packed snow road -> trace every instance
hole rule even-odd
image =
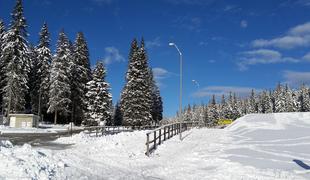
[[[40,179],[168,179],[230,179],[282,179],[310,179],[310,113],[281,113],[283,114],[249,115],[239,119],[227,129],[194,129],[184,133],[185,138],[181,143],[177,136],[165,142],[149,157],[145,156],[145,131],[123,133],[96,138],[81,134],[59,139],[53,143],[72,146],[63,150],[58,150],[47,148],[35,148],[28,145],[11,147],[10,143],[4,141],[0,147],[0,179],[10,178],[15,179],[25,178]]]

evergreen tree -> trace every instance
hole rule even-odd
[[[291,89],[289,88],[287,84],[286,83],[285,90],[285,104],[286,112],[295,112],[295,103],[293,97],[293,93]]]
[[[75,121],[75,124],[81,124],[82,121],[84,116],[85,105],[86,85],[90,80],[90,66],[89,53],[86,41],[82,32],[78,33],[74,46],[72,62],[71,67],[71,97],[72,105],[71,103],[72,113],[71,119]]]
[[[123,116],[124,124],[127,125],[133,125],[138,126],[147,125],[151,124],[152,120],[151,110],[152,102],[152,96],[151,89],[149,81],[150,77],[147,57],[143,40],[142,40],[140,48],[137,48],[136,40],[134,40],[131,45],[131,48],[129,56],[129,65],[127,74],[126,79],[126,84],[122,92],[121,99],[121,104]]]
[[[215,96],[216,95],[213,95],[208,107],[208,121],[207,125],[210,127],[215,126],[219,118],[219,116],[216,103]]]
[[[96,125],[100,124],[100,121],[104,122],[105,125],[111,121],[111,112],[112,100],[112,96],[109,91],[109,87],[110,85],[105,81],[106,75],[106,71],[102,62],[98,62],[95,69],[93,71],[92,76],[92,80],[88,82],[86,88],[87,88],[86,99],[87,99],[86,104],[87,105],[86,118],[83,123],[83,124],[88,125]]]
[[[39,66],[37,55],[35,48],[32,46],[30,46],[29,49],[30,70],[29,77],[28,88],[29,86],[29,93],[27,93],[26,98],[26,109],[30,112],[37,115],[39,111],[38,112],[39,104],[39,97],[40,81]]]
[[[1,109],[0,113],[2,114],[3,110],[3,105],[2,107],[3,103],[2,101],[3,99],[3,93],[2,88],[4,85],[2,84],[4,80],[5,76],[5,67],[6,67],[1,57],[2,57],[2,53],[3,43],[4,39],[3,39],[5,32],[6,34],[5,30],[5,26],[4,23],[0,18],[0,111]]]
[[[240,117],[241,115],[241,106],[237,98],[235,92],[233,95],[233,98],[231,102],[232,114],[232,119],[234,120]]]
[[[300,111],[303,112],[309,112],[310,110],[310,103],[309,88],[308,88],[303,84],[300,88],[299,103],[300,101]]]
[[[254,90],[252,89],[250,97],[248,101],[248,104],[247,113],[251,114],[252,113],[257,113],[257,109],[256,98]]]
[[[183,117],[182,118],[185,123],[187,121],[188,122],[192,121],[192,109],[189,103],[187,107],[187,109],[186,107],[183,111]]]
[[[225,119],[229,117],[227,117],[228,111],[228,106],[226,102],[225,95],[222,95],[221,102],[220,107],[219,105],[220,109],[220,117],[221,119]]]
[[[286,106],[285,94],[285,90],[281,84],[279,83],[273,95],[275,100],[275,112],[284,112],[286,111],[286,107],[285,104]]]
[[[3,37],[1,59],[1,61],[4,66],[4,74],[5,76],[3,81],[1,84],[4,86],[3,91],[3,100],[5,104],[7,114],[13,112],[24,112],[26,103],[25,98],[28,89],[27,82],[28,84],[29,62],[29,58],[27,40],[26,41],[27,35],[26,28],[27,26],[23,11],[22,0],[17,0],[16,4],[11,15],[12,15],[12,19],[9,30]]]
[[[39,34],[39,42],[36,48],[37,62],[37,68],[38,66],[36,73],[38,77],[38,87],[37,92],[38,98],[35,102],[38,106],[37,110],[39,115],[42,113],[46,114],[47,113],[49,97],[50,75],[52,56],[50,48],[50,34],[48,30],[48,27],[46,23],[44,23]]]
[[[71,93],[70,88],[69,70],[70,56],[70,46],[69,41],[63,30],[60,32],[57,44],[56,54],[52,62],[51,67],[50,78],[51,84],[50,82],[49,97],[49,103],[48,113],[54,113],[54,122],[56,125],[57,121],[58,114],[63,115],[67,117],[70,111],[69,106],[71,102],[70,97]]]
[[[117,104],[115,106],[114,114],[113,119],[115,127],[116,126],[121,126],[123,122],[122,113],[121,108],[119,102],[117,102]]]
[[[152,102],[151,111],[153,122],[153,123],[157,124],[161,121],[163,117],[162,112],[163,114],[163,105],[162,98],[161,98],[159,89],[154,79],[152,70],[149,71],[150,75],[150,84],[152,96]]]
[[[261,95],[260,94],[259,107],[259,113],[271,113],[273,112],[272,107],[271,99],[267,91],[263,91]]]

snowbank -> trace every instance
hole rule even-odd
[[[310,179],[309,170],[306,170],[310,159],[310,113],[280,113],[282,114],[250,115],[238,119],[226,129],[194,129],[183,134],[184,139],[181,143],[177,136],[165,142],[149,157],[145,156],[145,149],[146,131],[127,132],[99,137],[90,137],[82,133],[71,137],[61,138],[48,145],[36,148],[26,145],[19,147],[0,147],[0,179],[7,178],[62,179],[168,179],[218,179],[222,180],[247,179],[268,179],[273,180]]]

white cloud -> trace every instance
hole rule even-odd
[[[156,47],[160,47],[162,44],[160,40],[160,37],[157,37],[151,41],[146,41],[146,47],[151,49],[152,48]]]
[[[307,22],[307,23],[299,25],[291,29],[290,29],[289,33],[293,35],[309,35],[310,33],[310,22]]]
[[[310,85],[310,72],[305,72],[289,71],[284,71],[283,76],[284,80],[285,78],[285,83],[289,84],[290,86],[297,87],[303,84],[307,84]]]
[[[253,41],[252,44],[253,47],[273,47],[285,49],[291,49],[299,47],[306,47],[310,45],[310,22],[307,22],[307,23],[296,26],[292,28],[283,36],[274,38],[269,40],[263,39],[258,39]]]
[[[242,70],[247,70],[249,65],[264,64],[271,64],[289,62],[296,63],[300,61],[296,59],[289,57],[283,57],[281,53],[277,51],[273,50],[265,49],[261,49],[257,50],[241,52],[240,54],[242,56],[238,58],[241,60],[238,62],[239,69]]]
[[[203,88],[200,90],[199,90],[192,95],[195,97],[200,97],[198,98],[204,97],[208,97],[214,95],[219,97],[220,96],[225,95],[227,96],[230,92],[235,93],[236,93],[237,96],[244,97],[249,95],[253,88],[256,92],[258,92],[262,90],[250,87],[231,86],[208,86],[204,88]]]
[[[168,78],[166,77],[170,74],[169,73],[166,69],[157,67],[158,68],[152,68],[153,74],[155,79],[161,79]]]
[[[105,50],[105,57],[103,58],[103,62],[106,64],[110,64],[114,62],[121,62],[125,61],[125,59],[120,53],[118,49],[114,47],[106,47]]]
[[[157,67],[156,68],[152,68],[153,73],[155,81],[156,81],[157,85],[161,88],[166,87],[166,86],[163,82],[164,79],[168,78],[172,75],[176,75],[174,73],[170,72],[167,70],[163,68]]]
[[[240,27],[245,28],[249,27],[248,26],[248,22],[246,20],[242,20],[240,23]]]
[[[309,61],[310,61],[310,52],[308,53],[304,56],[303,57],[304,60]]]

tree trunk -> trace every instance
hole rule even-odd
[[[56,126],[57,122],[57,110],[55,110],[54,123]]]

